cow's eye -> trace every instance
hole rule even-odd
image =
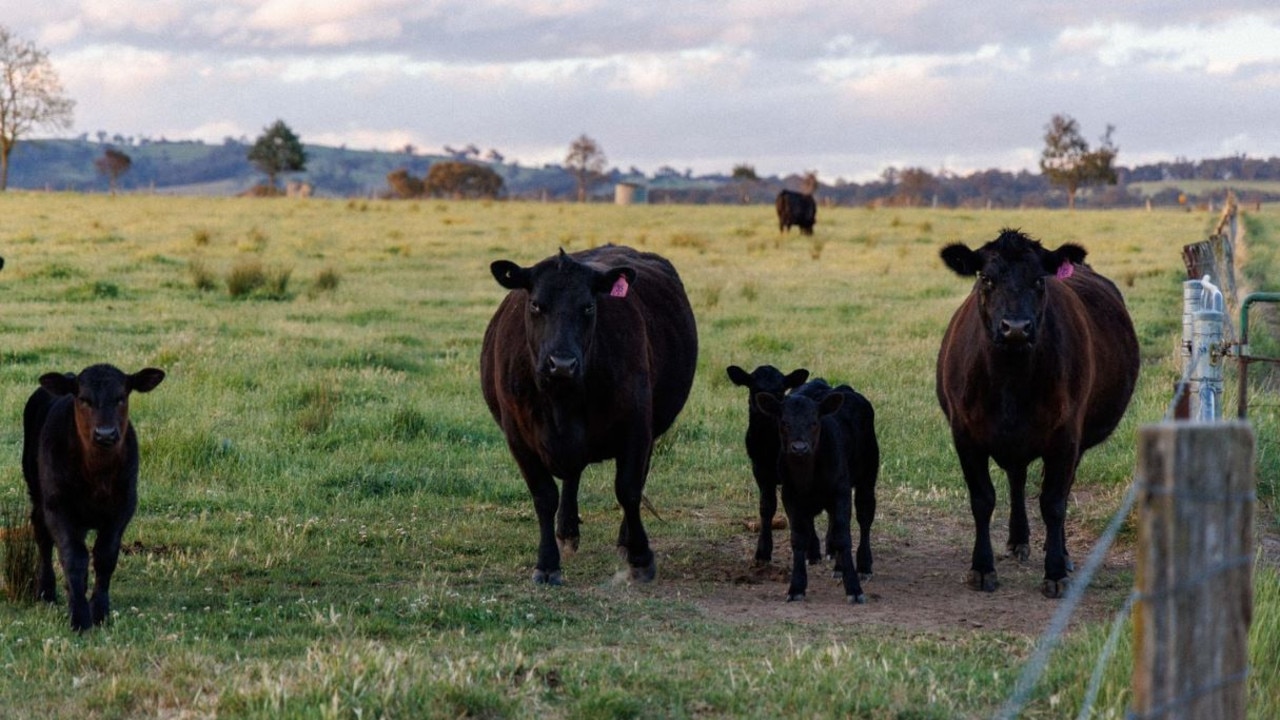
[[[984,274],[980,274],[979,279],[982,285],[983,289],[988,291],[993,289],[995,284],[993,280],[990,276]]]
[[[594,303],[592,303],[584,306],[583,311],[584,315],[589,317],[595,315],[596,307]]]
[[[1037,292],[1041,292],[1045,290],[1046,285],[1044,277],[1038,277],[1035,282],[1035,288]]]
[[[529,311],[531,315],[537,316],[541,315],[544,311],[542,305],[534,301],[529,301]]]
[[[78,400],[81,405],[91,408],[93,406],[90,398],[84,397],[79,397]]]

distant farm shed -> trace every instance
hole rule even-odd
[[[622,182],[615,185],[615,204],[620,205],[643,204],[648,204],[648,187],[637,183],[626,182]]]

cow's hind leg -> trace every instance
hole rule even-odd
[[[54,542],[48,528],[42,507],[37,506],[32,510],[31,518],[34,538],[37,546],[38,556],[37,561],[38,565],[35,591],[37,599],[49,603],[57,603],[56,582],[56,577],[53,565],[53,554]]]

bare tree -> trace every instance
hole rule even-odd
[[[131,168],[132,161],[129,155],[113,148],[107,148],[102,155],[93,162],[98,172],[108,178],[110,191],[112,195],[116,194],[118,178]]]
[[[1118,181],[1113,164],[1118,151],[1111,138],[1115,126],[1108,125],[1098,150],[1091,150],[1088,143],[1081,134],[1076,120],[1064,114],[1055,114],[1046,128],[1045,145],[1040,162],[1040,168],[1051,184],[1063,186],[1068,196],[1068,207],[1073,209],[1077,192],[1082,187],[1103,184],[1114,184]]]
[[[588,136],[584,133],[572,142],[565,163],[568,170],[577,180],[578,202],[585,202],[589,185],[602,175],[607,163],[603,149],[598,142]]]
[[[24,41],[11,34],[7,27],[0,25],[0,192],[7,188],[10,155],[17,142],[39,128],[63,129],[71,127],[74,101],[64,96],[60,80],[48,58],[47,53],[28,41]]]

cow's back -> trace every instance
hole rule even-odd
[[[1111,434],[1122,418],[1136,385],[1140,366],[1140,356],[1135,331],[1120,292],[1110,280],[1086,267],[1077,267],[1071,277],[1064,281],[1064,285],[1075,293],[1088,317],[1092,345],[1087,350],[1093,358],[1095,374],[1094,388],[1085,414],[1082,450],[1098,444]]]
[[[696,365],[697,351],[697,336],[695,320],[683,285],[673,265],[663,257],[620,246],[604,246],[577,254],[578,260],[605,268],[627,265],[636,270],[637,277],[628,294],[634,294],[648,339],[649,362],[653,387],[653,433],[655,437],[668,429],[684,406],[691,388]],[[613,320],[608,315],[601,320]]]

